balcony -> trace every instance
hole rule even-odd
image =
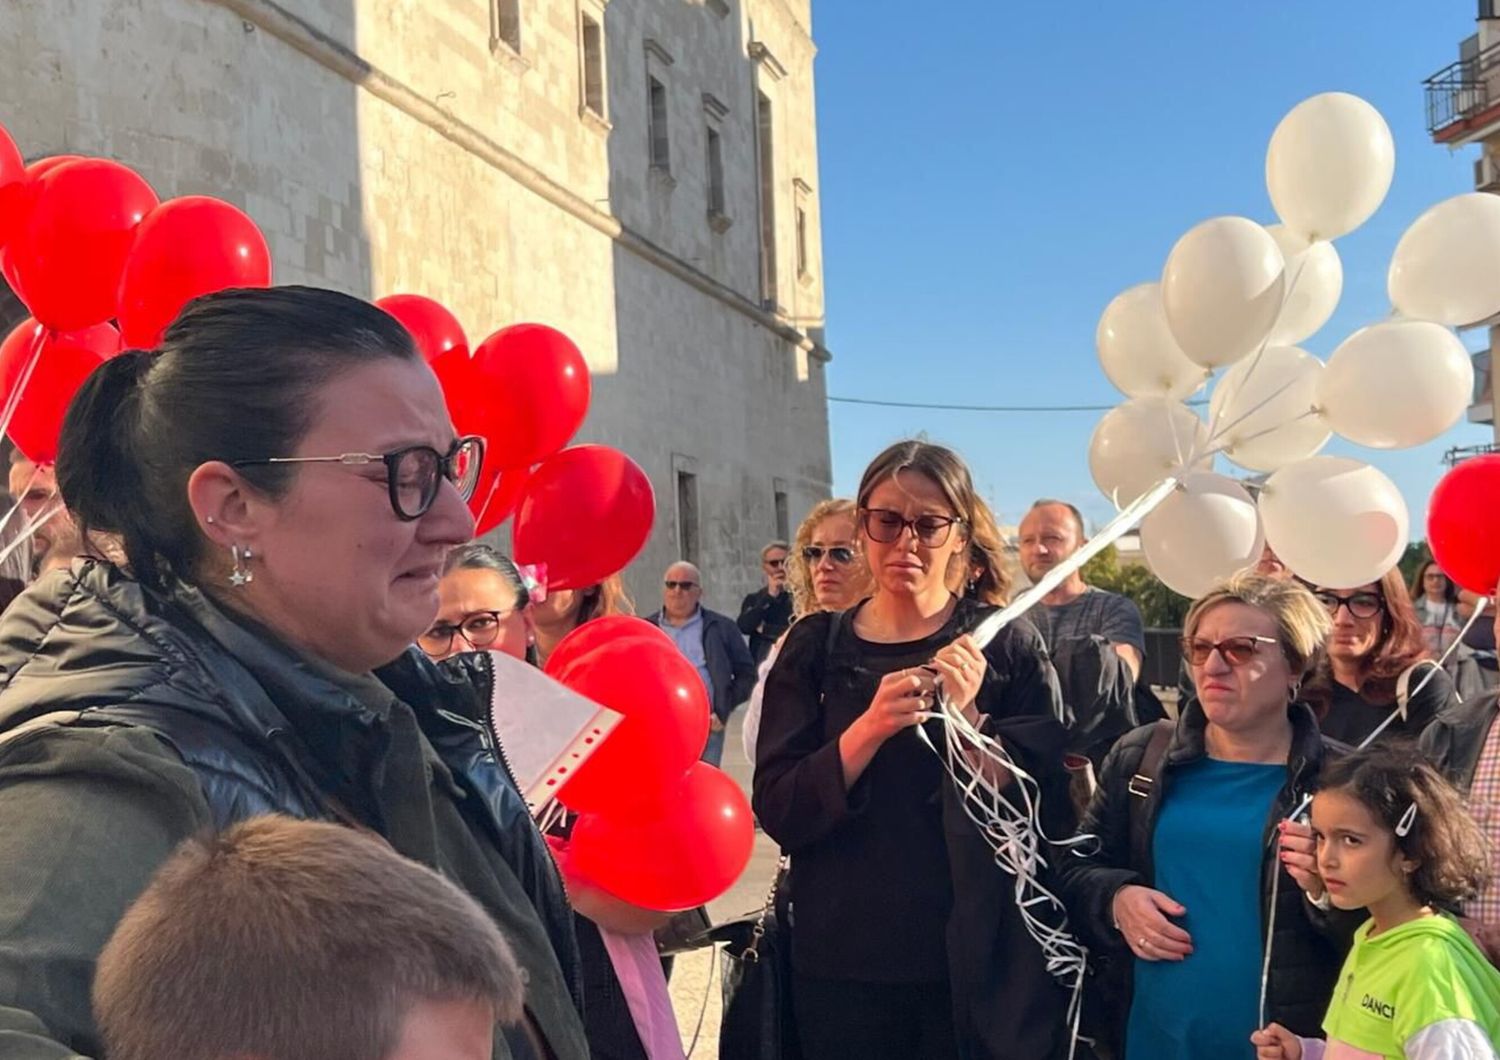
[[[1472,37],[1460,50],[1469,54],[1424,81],[1428,130],[1435,142],[1457,147],[1475,142],[1500,129],[1500,41],[1480,51]]]

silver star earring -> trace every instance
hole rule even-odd
[[[254,581],[254,574],[248,567],[248,563],[253,557],[252,551],[247,547],[242,549],[239,545],[231,545],[231,552],[234,563],[234,567],[229,576],[229,585],[238,588],[242,587]]]

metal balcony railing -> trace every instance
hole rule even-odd
[[[1492,101],[1500,102],[1500,41],[1473,56],[1456,62],[1424,80],[1429,135],[1460,121],[1488,109]]]
[[[1443,457],[1443,462],[1451,467],[1465,460],[1473,457],[1492,454],[1500,450],[1500,445],[1494,444],[1482,444],[1470,446],[1448,448]]]

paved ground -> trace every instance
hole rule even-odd
[[[718,949],[678,956],[670,983],[672,998],[685,1048],[692,1047],[696,1028],[701,1024],[697,1043],[690,1054],[693,1060],[717,1060],[721,1006]],[[777,847],[763,833],[757,832],[755,852],[744,874],[733,888],[709,907],[715,923],[734,918],[761,907],[774,874],[777,858]],[[744,710],[735,712],[730,723],[722,766],[749,793],[750,768],[742,749],[741,726]]]

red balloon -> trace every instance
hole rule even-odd
[[[461,431],[486,436],[490,457],[499,468],[530,466],[558,452],[576,434],[587,413],[592,389],[587,365],[577,347],[563,333],[539,324],[519,324],[496,331],[481,343],[467,363],[449,365],[438,372],[453,419]]]
[[[457,318],[444,306],[432,299],[417,294],[394,294],[376,300],[374,304],[398,320],[411,334],[418,349],[429,363],[434,361],[438,356],[451,350],[459,350],[466,360],[469,356],[468,340]]]
[[[1500,578],[1500,523],[1494,514],[1500,509],[1500,454],[1490,454],[1465,460],[1455,466],[1439,481],[1430,498],[1427,525],[1427,540],[1435,561],[1455,583],[1482,596],[1493,596]]]
[[[16,402],[6,433],[24,455],[35,463],[55,463],[61,424],[69,404],[86,377],[106,359],[121,351],[120,335],[112,325],[101,324],[69,333],[52,333],[31,318],[16,327],[0,346],[0,393],[8,399],[14,394],[33,355],[37,361]]]
[[[4,127],[0,125],[0,247],[6,242],[15,223],[16,212],[22,199],[26,172],[22,155]]]
[[[84,160],[84,156],[74,155],[56,155],[38,160],[25,167],[19,187],[14,188],[4,202],[5,214],[3,220],[7,233],[12,233],[29,214],[36,200],[38,189],[37,178],[65,163]],[[0,252],[0,272],[16,295],[26,301],[21,289],[19,276],[11,258]],[[0,238],[0,251],[8,238]]]
[[[651,817],[635,820],[623,819],[610,812],[582,815],[573,828],[568,854],[569,870],[621,899],[644,908],[668,911],[689,909],[713,900],[729,889],[748,865],[755,840],[750,806],[736,782],[725,773],[705,763],[695,763]]]
[[[0,256],[5,263],[7,278],[40,323],[60,331],[72,331],[106,321],[115,316],[121,280],[137,226],[159,203],[149,184],[127,167],[104,159],[82,159],[56,164],[30,177],[24,214]]]
[[[502,470],[486,467],[468,504],[476,520],[475,536],[481,536],[496,528],[514,513],[524,490],[531,477],[531,471],[528,467]]]
[[[708,736],[710,710],[707,690],[695,666],[672,644],[641,637],[622,638],[600,645],[565,668],[560,675],[561,682],[574,691],[625,716],[601,747],[560,787],[558,797],[570,810],[597,811],[607,807],[642,806],[671,789],[689,766],[701,756]]]
[[[271,278],[270,252],[262,232],[247,215],[229,203],[208,196],[187,196],[165,202],[152,211],[137,227],[119,288],[118,320],[127,347],[149,349],[159,345],[163,334],[188,302],[200,296],[231,288],[269,286]]]
[[[588,621],[577,627],[562,638],[550,654],[544,667],[546,673],[562,682],[564,673],[576,660],[589,658],[590,653],[603,646],[623,640],[643,638],[675,649],[675,644],[667,634],[656,625],[641,618],[625,615],[610,615]]]
[[[590,586],[623,569],[644,548],[654,523],[655,505],[651,483],[640,467],[618,450],[603,445],[579,445],[546,459],[535,471],[522,496],[513,527],[515,559],[522,564],[546,563],[550,588],[575,589]]]

